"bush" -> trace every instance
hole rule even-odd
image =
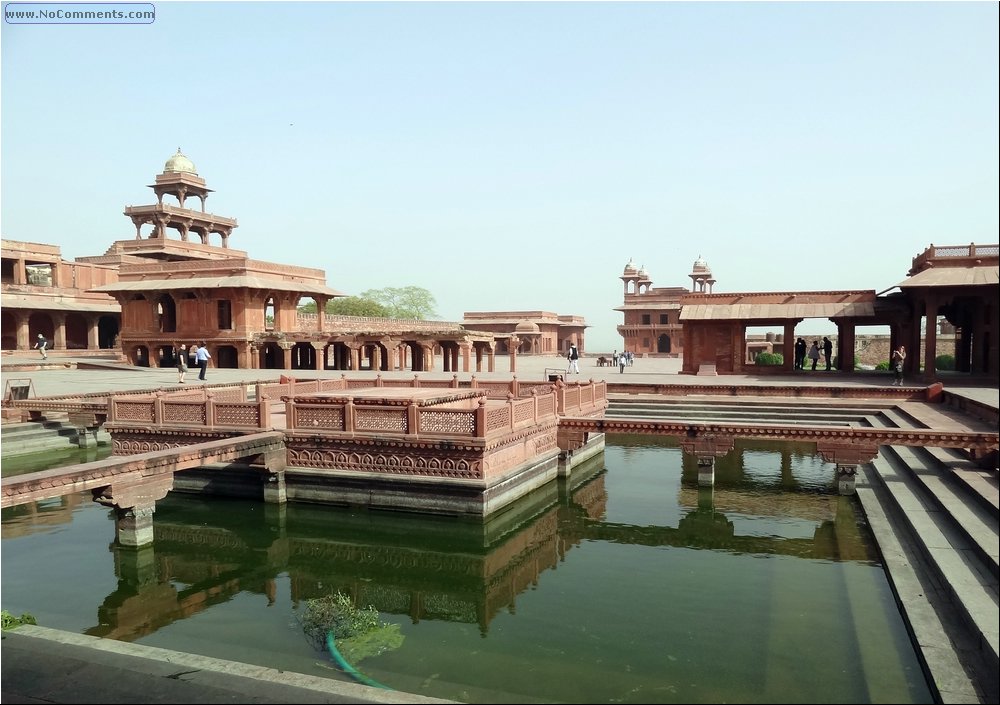
[[[885,360],[880,362],[873,368],[877,371],[888,371],[890,368],[890,362]]]
[[[839,370],[843,369],[840,364],[839,356],[834,356],[831,361],[832,368]],[[855,356],[853,363],[853,369],[858,369],[860,363],[859,358]]]
[[[954,356],[945,354],[946,355],[940,355],[935,358],[935,370],[955,370],[955,360]]]
[[[37,624],[36,618],[32,615],[28,613],[23,613],[19,618],[14,616],[5,609],[0,612],[0,627],[4,630],[13,629],[24,624],[35,625]]]
[[[759,366],[779,366],[783,364],[783,358],[782,354],[763,352],[758,353],[754,359],[755,364]]]

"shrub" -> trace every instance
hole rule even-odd
[[[940,355],[935,358],[935,370],[955,370],[955,360],[954,356],[945,354],[946,355]]]
[[[874,369],[877,371],[888,371],[890,368],[890,362],[886,360],[883,360],[876,365]]]
[[[20,617],[16,617],[6,610],[0,611],[0,626],[3,630],[14,629],[19,626],[26,624],[33,625],[37,624],[36,618],[32,615],[28,613],[23,613]]]
[[[779,366],[783,364],[783,357],[781,354],[765,352],[759,352],[754,359],[755,364],[759,366]]]

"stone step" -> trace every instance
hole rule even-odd
[[[970,648],[975,649],[993,674],[1000,670],[1000,608],[998,604],[998,580],[995,570],[995,549],[976,547],[977,541],[970,539],[970,532],[988,545],[990,533],[995,547],[997,534],[995,522],[991,532],[977,513],[962,511],[966,504],[940,476],[941,471],[906,447],[883,448],[879,456],[867,466],[866,474],[869,484],[880,486],[876,489],[896,531],[905,530],[940,590],[971,633]],[[955,510],[963,519],[953,519],[948,510]],[[994,556],[984,560],[983,554]],[[906,467],[912,461],[914,468]]]
[[[79,433],[77,428],[62,422],[50,420],[42,422],[31,422],[19,424],[6,424],[0,427],[0,453],[4,457],[28,454],[45,451],[79,447]],[[110,445],[112,441],[109,433],[102,429],[96,432],[96,442],[100,445]]]
[[[996,471],[983,469],[963,451],[955,449],[936,448],[928,447],[926,451],[937,458],[944,465],[948,467],[955,482],[963,485],[964,491],[977,502],[992,516],[994,521],[1000,522],[1000,490]]]
[[[937,507],[949,514],[957,529],[964,535],[972,550],[996,578],[1000,578],[1000,528],[994,515],[977,501],[971,501],[965,486],[955,481],[949,466],[923,448],[915,447],[893,446],[886,449],[891,453],[895,454],[912,473],[915,479],[922,484]]]

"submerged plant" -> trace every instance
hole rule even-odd
[[[327,596],[307,600],[301,621],[306,636],[317,650],[327,650],[328,634],[334,639],[336,647],[347,661],[355,662],[401,646],[403,638],[398,625],[380,621],[378,612],[371,606],[364,608],[356,607],[349,596],[339,591]]]

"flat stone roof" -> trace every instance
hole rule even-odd
[[[345,403],[350,400],[357,405],[383,405],[406,406],[414,402],[419,406],[430,406],[478,398],[487,396],[486,390],[472,389],[411,388],[403,387],[371,387],[344,391],[299,395],[294,397],[297,402],[313,401],[325,401],[333,403]]]

